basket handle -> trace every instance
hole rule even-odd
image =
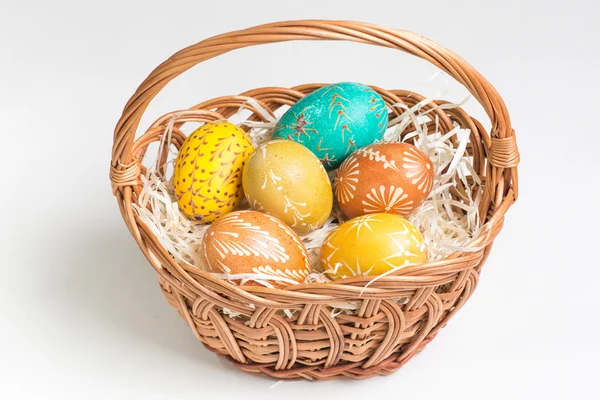
[[[489,154],[488,158],[494,167],[503,168],[515,168],[518,161],[518,152],[508,112],[502,99],[492,85],[470,65],[457,55],[428,39],[413,33],[360,22],[312,20],[282,22],[262,25],[209,38],[179,51],[156,68],[143,82],[125,106],[122,115],[115,128],[112,154],[111,177],[114,186],[126,186],[128,181],[135,180],[139,171],[138,161],[132,158],[132,148],[138,126],[142,116],[150,102],[168,82],[199,63],[235,49],[262,44],[298,40],[343,40],[393,48],[415,55],[432,63],[464,85],[483,107],[492,122],[491,142],[487,144]]]

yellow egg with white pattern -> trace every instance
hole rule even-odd
[[[244,131],[235,125],[228,122],[213,122],[204,125],[192,133],[183,143],[175,163],[174,180],[175,193],[180,210],[192,219],[204,221],[210,223],[222,215],[232,211],[237,207],[243,198],[242,177],[242,168],[254,150],[252,144]]]
[[[333,194],[330,180],[321,162],[309,149],[298,143],[287,140],[273,140],[260,145],[249,159],[243,171],[243,187],[247,200],[254,209],[270,214],[287,224],[297,233],[307,233],[322,226],[330,215],[332,208]]]
[[[344,223],[331,232],[322,246],[320,256],[323,269],[328,276],[334,280],[350,277],[380,275],[391,270],[400,269],[410,265],[418,265],[427,261],[423,237],[414,225],[404,218],[394,214],[378,213],[357,217]]]

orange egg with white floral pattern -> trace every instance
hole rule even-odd
[[[235,284],[241,285],[248,284],[259,284],[270,287],[282,287],[303,282],[310,273],[310,260],[306,249],[298,236],[292,229],[276,218],[258,211],[246,210],[230,212],[216,220],[207,231],[202,242],[202,253],[206,263],[208,271]]]
[[[406,143],[394,142],[374,144],[359,149],[354,152],[343,162],[338,170],[334,183],[334,191],[338,204],[345,215],[351,218],[365,214],[380,213],[389,213],[404,216],[410,214],[426,200],[430,193],[433,186],[434,174],[432,162],[424,152],[415,146]]]

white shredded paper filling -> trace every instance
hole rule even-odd
[[[381,142],[409,141],[426,153],[432,161],[436,173],[432,191],[428,198],[408,219],[423,235],[429,261],[439,261],[457,251],[472,252],[480,249],[467,245],[481,235],[482,227],[478,211],[481,194],[481,182],[466,151],[471,132],[457,125],[444,135],[439,130],[436,118],[434,132],[428,132],[427,123],[431,121],[431,110],[423,111],[423,107],[432,101],[427,99],[409,108],[403,104],[394,104],[390,106],[404,110],[401,115],[392,120]],[[166,181],[158,174],[155,162],[142,177],[143,189],[139,197],[139,204],[133,205],[140,218],[149,228],[165,248],[177,261],[204,270],[208,269],[200,252],[202,239],[209,225],[188,219],[179,209],[174,191],[172,178]],[[228,119],[232,123],[249,127],[248,135],[255,147],[270,139],[277,120],[254,100],[250,98],[237,112]],[[322,271],[319,255],[321,247],[327,235],[346,219],[334,203],[331,216],[321,228],[300,236],[309,254],[313,271],[306,279],[306,283],[326,283],[331,280]],[[243,274],[233,275],[218,273],[212,274],[225,280],[243,283],[253,281],[268,287],[273,287],[274,278],[255,274]],[[453,198],[450,191],[460,182],[464,185],[466,198],[460,201]],[[159,147],[171,142],[171,131],[177,115],[168,124]],[[249,115],[248,104],[268,122],[249,121],[243,117]],[[331,311],[333,315],[354,310],[355,305],[349,303],[337,305]],[[172,167],[177,154],[172,146],[167,164]],[[442,109],[460,107],[466,100],[457,104],[446,104],[436,106]],[[365,287],[384,276],[394,272],[404,266],[399,267],[375,278]],[[250,208],[245,200],[238,209]],[[409,127],[416,130],[403,135]],[[335,176],[334,171],[329,174],[332,181]],[[228,309],[223,313],[232,314]]]

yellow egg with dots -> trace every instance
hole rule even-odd
[[[192,219],[199,220],[209,223],[223,215],[234,210],[239,204],[243,198],[242,177],[242,169],[249,157],[254,151],[252,144],[244,131],[235,125],[228,122],[212,122],[204,125],[193,132],[183,143],[175,163],[174,180],[175,193],[180,210]]]
[[[322,246],[320,255],[323,269],[328,276],[334,280],[351,277],[380,275],[390,271],[408,266],[421,264],[427,261],[423,237],[414,225],[404,218],[394,214],[378,213],[357,217],[342,224],[330,233]]]

